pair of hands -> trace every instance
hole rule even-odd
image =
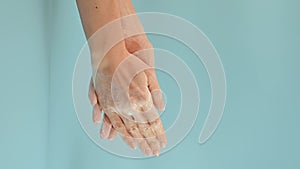
[[[163,111],[165,108],[159,84],[157,80],[154,68],[152,67],[154,63],[154,52],[150,43],[145,34],[127,38],[111,48],[97,68],[97,73],[93,80],[91,80],[89,92],[89,96],[93,109],[93,121],[97,124],[101,123],[102,109],[105,113],[100,131],[101,138],[113,140],[119,133],[123,140],[133,149],[140,147],[141,151],[147,155],[154,155],[158,156],[160,153],[160,148],[166,146],[167,140],[164,129],[156,109]]]

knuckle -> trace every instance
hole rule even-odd
[[[116,124],[115,122],[114,128],[118,131],[122,131],[124,127],[122,123],[118,122]]]
[[[129,133],[133,135],[133,134],[137,133],[139,129],[138,130],[137,126],[131,126],[128,131],[129,131]]]
[[[142,133],[146,136],[148,136],[152,135],[152,129],[148,126],[149,127],[145,127],[141,129]]]
[[[151,126],[158,127],[160,126],[160,121],[158,120],[156,120],[152,122]]]

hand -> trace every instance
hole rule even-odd
[[[92,79],[91,79],[90,83],[89,92],[89,99],[93,107],[93,114],[92,119],[93,117],[93,122],[97,125],[98,123],[99,125],[102,120],[102,108],[97,98],[98,98],[96,93]],[[109,119],[105,113],[104,115],[103,122],[102,124],[100,137],[103,138],[113,140],[115,139],[117,135],[117,131],[114,129],[113,128],[111,123]]]
[[[109,138],[113,139],[115,136],[115,129],[120,132],[123,138],[128,145],[134,149],[136,140],[137,142],[145,154],[149,155],[153,154],[158,155],[159,153],[160,146],[165,146],[166,142],[166,137],[160,120],[157,115],[157,112],[150,111],[147,115],[145,112],[152,107],[152,101],[150,91],[148,86],[154,86],[156,87],[151,89],[157,89],[157,85],[158,83],[155,76],[151,73],[151,69],[148,73],[142,72],[135,76],[130,84],[129,90],[128,92],[130,96],[131,105],[135,110],[144,111],[142,117],[140,112],[137,114],[131,114],[129,117],[127,113],[121,115],[113,111],[115,106],[108,93],[111,87],[112,75],[123,59],[130,55],[124,47],[125,45],[122,43],[113,48],[100,66],[101,74],[99,78],[100,79],[99,83],[99,91],[96,93],[102,93],[102,95],[98,96],[100,103],[95,99],[96,95],[92,84],[90,88],[90,97],[91,101],[94,106],[94,122],[100,122],[102,104],[106,105],[104,109],[105,113],[104,120],[101,131],[101,138]],[[131,59],[131,62],[136,62],[132,65],[139,64],[139,59]],[[126,76],[126,74],[121,73],[121,77]],[[138,122],[132,120],[139,120],[139,124]],[[123,90],[123,87],[118,88]],[[142,121],[142,119],[148,121]],[[121,84],[126,84],[126,82]]]
[[[133,77],[133,83],[130,82],[130,90],[127,92],[130,97],[130,107],[133,107],[141,113],[134,113],[130,115],[123,112],[126,108],[126,104],[124,104],[125,107],[116,109],[110,92],[111,88],[107,87],[103,92],[98,92],[106,88],[102,86],[112,86],[111,83],[104,83],[99,86],[97,80],[100,82],[112,82],[112,79],[108,78],[103,78],[108,76],[100,76],[101,78],[96,78],[96,88],[97,92],[94,91],[93,83],[91,83],[90,98],[94,108],[93,118],[95,123],[99,123],[101,120],[101,110],[105,110],[104,120],[101,131],[101,136],[113,139],[115,136],[114,128],[120,132],[119,128],[124,129],[123,125],[118,126],[115,123],[121,120],[126,129],[132,129],[128,131],[135,131],[137,125],[140,130],[140,135],[144,136],[143,139],[139,139],[138,142],[141,148],[146,154],[150,154],[147,148],[151,148],[152,153],[158,155],[157,147],[151,136],[157,134],[156,138],[161,141],[158,142],[163,146],[166,144],[166,137],[160,120],[154,108],[153,110],[152,101],[158,109],[164,109],[164,105],[159,87],[154,70],[148,69]],[[87,38],[91,37],[93,33],[108,22],[119,17],[120,11],[122,16],[127,15],[134,10],[131,1],[127,0],[121,1],[119,5],[116,1],[113,2],[109,1],[101,2],[102,9],[98,10],[94,10],[94,6],[83,1],[78,0],[78,4],[83,24]],[[142,65],[142,63],[136,63],[142,60],[144,64],[153,66],[154,61],[153,52],[150,50],[144,51],[140,51],[140,49],[150,49],[146,45],[139,42],[141,35],[133,38],[129,38],[125,40],[125,45],[128,49],[127,54],[123,49],[119,47],[118,50],[111,50],[109,55],[114,56],[128,56],[129,52],[133,53],[141,60],[130,59],[129,63],[134,63],[134,65]],[[105,73],[112,75],[112,74],[120,63],[116,60],[108,60],[105,64],[101,64],[100,69],[102,73],[105,70],[111,73]],[[106,32],[108,33],[112,32],[117,33],[122,29],[126,31],[133,29],[123,23],[123,28],[114,31]],[[125,130],[122,134],[123,138],[127,139],[127,143],[133,147],[130,137],[125,137],[126,133]],[[125,93],[119,85],[119,92],[113,92],[118,95],[125,96],[126,90]],[[96,42],[96,46],[90,46],[92,50],[97,50],[100,44]],[[133,132],[126,132],[137,138],[139,133]],[[123,80],[120,77],[129,77],[125,74],[119,74],[118,80]],[[114,83],[127,86],[125,79],[125,83],[121,81]],[[108,110],[118,110],[122,113],[116,113],[119,111],[111,111],[112,113]],[[147,137],[146,142],[143,142],[145,135]],[[135,24],[139,24],[138,20],[134,20]],[[110,10],[109,15],[107,15],[107,8]],[[127,70],[119,71],[120,72],[127,73]],[[125,100],[126,103],[126,96],[120,101]],[[100,42],[106,42],[106,40],[100,40]],[[126,120],[130,120],[129,121],[126,126]],[[120,57],[120,61],[125,58]],[[141,46],[135,47],[136,44]],[[130,119],[131,116],[134,120]],[[149,111],[151,113],[145,113]]]

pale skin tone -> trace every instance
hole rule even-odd
[[[103,93],[100,86],[108,82],[102,79],[103,80],[96,80],[96,87],[92,80],[90,84],[89,96],[91,103],[93,106],[93,120],[95,124],[99,124],[102,121],[101,116],[104,110],[104,116],[100,134],[101,138],[106,139],[114,139],[117,135],[119,133],[127,144],[134,149],[138,146],[146,155],[154,155],[158,156],[160,153],[160,148],[165,146],[167,142],[165,133],[160,119],[159,118],[153,121],[146,121],[146,123],[135,122],[124,117],[117,112],[107,109],[107,105],[103,105],[103,96],[107,93]],[[83,27],[87,38],[88,39],[98,30],[108,23],[123,16],[135,14],[134,6],[130,0],[77,0],[77,3],[81,18]],[[130,55],[132,54],[145,63],[148,64],[154,60],[153,52],[150,52],[149,56],[142,55],[139,51],[152,48],[152,45],[145,34],[129,37],[112,47],[106,55],[99,66],[98,71],[102,73],[113,74],[119,64]],[[131,91],[143,91],[140,93],[148,93],[155,107],[160,110],[164,110],[164,103],[160,92],[154,92],[160,90],[159,84],[153,69],[149,69],[139,73],[134,77],[129,87],[129,96],[133,93],[135,97],[131,97],[131,101],[142,101],[146,98],[146,94],[136,94],[136,92],[130,92]],[[128,26],[128,23],[120,23],[120,30],[123,34],[127,30],[131,29],[130,25],[134,25],[136,27],[143,29],[141,24],[137,18]]]

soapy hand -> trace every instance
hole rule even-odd
[[[164,147],[166,144],[166,138],[162,124],[153,102],[154,101],[156,107],[163,111],[164,105],[158,83],[156,78],[154,69],[144,60],[153,60],[153,53],[152,49],[141,50],[136,52],[134,51],[139,49],[137,48],[129,50],[133,52],[138,56],[129,53],[127,49],[124,40],[111,49],[100,64],[98,69],[99,71],[95,78],[96,86],[94,91],[93,83],[91,83],[90,92],[90,97],[91,101],[94,106],[94,113],[93,118],[96,123],[100,122],[101,113],[101,109],[105,111],[104,119],[101,130],[101,137],[113,139],[116,135],[116,131],[118,131],[124,140],[131,148],[135,148],[137,143],[146,155],[159,155],[160,147]],[[98,101],[94,98],[98,96]]]

